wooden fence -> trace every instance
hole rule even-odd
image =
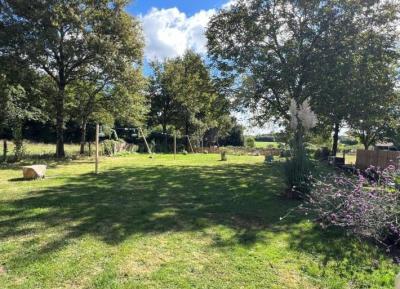
[[[367,150],[357,150],[356,167],[363,170],[369,167],[369,166],[373,166],[382,168],[386,168],[390,165],[394,165],[399,168],[400,155],[400,151],[387,151],[379,150],[375,151]]]

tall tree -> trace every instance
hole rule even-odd
[[[94,71],[98,74],[107,78],[113,75],[120,73],[141,61],[143,46],[143,39],[139,23],[125,12],[124,8],[128,2],[123,0],[113,1],[104,0],[100,1],[77,0],[71,1],[61,0],[39,1],[13,1],[1,0],[0,38],[5,40],[0,47],[0,53],[11,53],[43,72],[48,74],[57,87],[57,93],[54,97],[53,102],[56,114],[56,122],[57,142],[56,153],[59,158],[65,156],[63,135],[65,115],[65,91],[67,86]]]
[[[166,134],[168,125],[172,125],[177,118],[178,108],[177,89],[174,85],[175,83],[174,78],[178,75],[177,66],[177,60],[171,59],[163,62],[153,62],[151,65],[153,70],[153,74],[150,79],[149,84],[149,91],[151,103],[149,115],[150,117],[149,121],[151,125],[161,125],[163,134]],[[165,139],[167,142],[167,135]]]
[[[144,117],[146,110],[144,110],[145,102],[145,95],[143,91],[144,85],[144,80],[140,71],[133,67],[129,70],[125,71],[126,74],[118,74],[114,77],[109,77],[105,78],[97,73],[92,73],[91,77],[87,77],[82,80],[73,82],[67,91],[71,99],[72,104],[71,115],[73,115],[78,122],[80,127],[80,153],[84,154],[85,150],[87,126],[88,122],[92,120],[100,121],[96,115],[106,113],[113,119],[125,120],[129,122],[137,121]]]
[[[23,86],[14,83],[8,79],[5,74],[0,74],[0,127],[8,127],[11,129],[14,143],[15,160],[21,160],[23,153],[23,134],[22,136],[23,123],[27,120],[37,120],[42,119],[43,115],[40,109],[34,101],[35,97],[32,93],[32,88],[25,90]],[[6,145],[4,145],[4,150],[3,154],[5,160],[6,158]]]
[[[382,126],[386,123],[387,109],[391,104],[394,82],[394,68],[397,57],[395,50],[398,37],[396,30],[399,8],[398,4],[382,1],[371,1],[367,3],[352,1],[337,1],[336,6],[342,8],[337,10],[335,17],[324,39],[318,47],[318,61],[315,66],[316,70],[313,81],[312,94],[313,104],[321,122],[327,127],[333,127],[332,155],[336,155],[338,143],[338,136],[340,128],[343,124],[350,124],[362,130],[359,135],[364,139],[366,145],[375,139],[371,133],[367,133],[365,129],[370,130],[383,130]],[[373,133],[376,137],[380,134]]]
[[[180,130],[183,135],[202,135],[211,124],[216,103],[219,96],[216,91],[209,72],[203,61],[199,55],[191,51],[187,51],[183,56],[168,60],[161,64],[154,64],[154,74],[151,80],[150,90],[151,100],[151,113],[150,118],[152,124],[161,124],[164,134],[167,130],[167,126],[171,125]]]
[[[221,76],[231,80],[231,87],[237,90],[236,94],[239,105],[250,108],[259,122],[263,123],[272,119],[281,119],[288,123],[289,117],[288,110],[290,99],[294,99],[299,107],[308,98],[321,116],[320,120],[328,122],[328,127],[334,128],[334,143],[336,142],[341,124],[348,120],[348,115],[354,111],[354,106],[349,106],[349,99],[354,97],[354,73],[353,68],[359,47],[358,33],[368,30],[375,31],[382,43],[381,48],[397,43],[393,40],[395,20],[398,14],[398,4],[394,1],[383,1],[379,0],[367,1],[338,0],[332,1],[295,1],[239,0],[231,7],[221,11],[211,19],[207,32],[209,52],[213,61],[221,72]],[[381,53],[382,57],[387,57],[386,53]]]
[[[22,133],[24,122],[28,120],[44,120],[48,117],[45,112],[45,98],[40,88],[43,80],[32,68],[17,61],[13,58],[6,55],[0,55],[0,129],[9,128],[12,133],[15,146],[15,156],[17,160],[22,157],[23,145]],[[7,146],[4,140],[4,149],[3,154],[5,159]]]
[[[262,123],[274,118],[289,120],[288,110],[290,99],[294,99],[300,104],[310,96],[307,90],[309,86],[314,67],[317,45],[321,42],[329,26],[333,12],[328,2],[314,1],[289,1],[239,0],[231,7],[221,11],[211,19],[207,32],[209,54],[220,71],[222,77],[231,78],[233,87],[246,87],[246,93],[240,93],[240,104],[251,109],[258,121]]]

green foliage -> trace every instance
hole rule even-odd
[[[238,124],[234,126],[233,126],[231,130],[229,132],[226,137],[220,139],[219,144],[225,146],[229,145],[234,146],[244,146],[244,139],[245,141],[244,132],[244,128],[242,125],[238,125]]]
[[[211,19],[207,33],[209,53],[216,67],[222,72],[221,74],[236,91],[239,83],[239,92],[235,94],[238,102],[249,108],[256,114],[256,118],[261,124],[273,118],[289,119],[288,109],[291,98],[300,104],[311,95],[308,89],[317,56],[315,45],[323,41],[321,34],[326,28],[333,10],[329,1],[318,3],[311,1],[300,2],[286,1],[265,2],[261,0],[251,0],[249,1],[238,1],[228,8],[220,11]]]
[[[344,136],[340,137],[340,143],[348,146],[354,146],[358,144],[359,143],[357,139],[352,137],[347,137]]]
[[[364,143],[372,143],[377,139],[381,138],[388,120],[388,110],[392,105],[393,88],[395,81],[394,73],[397,66],[398,33],[399,1],[353,1],[349,0],[337,1],[273,1],[251,0],[237,2],[212,17],[207,33],[209,53],[216,67],[238,103],[255,113],[255,119],[262,124],[275,118],[287,123],[289,117],[288,110],[290,98],[301,104],[306,98],[311,100],[313,109],[317,114],[323,130],[330,133],[333,129],[336,140],[341,126],[349,122]],[[337,142],[333,141],[333,147],[336,152]]]
[[[327,147],[323,147],[315,150],[314,154],[314,158],[317,160],[327,160],[331,153],[329,149]]]
[[[14,161],[20,161],[23,157],[24,153],[22,127],[25,120],[39,120],[42,116],[42,111],[33,105],[34,95],[28,95],[26,90],[21,85],[12,83],[16,80],[8,78],[0,72],[0,132],[2,127],[9,127],[11,128],[14,144]],[[32,92],[32,86],[27,92]],[[28,85],[24,81],[23,84]],[[6,156],[6,152],[2,153]],[[13,78],[13,75],[9,76]]]
[[[138,150],[138,146],[134,146],[134,145],[127,146],[128,150],[128,151],[126,149],[122,150],[118,147],[120,147],[126,143],[122,140],[107,139],[107,140],[102,141],[101,146],[102,144],[102,150],[104,155],[108,156],[112,156],[118,153],[123,151],[131,152],[135,152]]]
[[[256,145],[255,138],[253,137],[248,137],[250,136],[246,137],[245,138],[245,146],[250,148],[254,148]]]
[[[216,87],[211,78],[210,73],[199,55],[189,50],[181,57],[166,60],[162,63],[157,62],[152,64],[154,73],[150,80],[149,91],[151,102],[151,107],[149,115],[149,125],[154,126],[161,125],[163,134],[167,132],[168,127],[172,126],[184,135],[190,135],[194,142],[199,142],[207,131],[209,138],[225,135],[231,123],[229,117],[228,102],[222,95],[218,94]]]
[[[117,80],[130,74],[132,70],[141,71],[138,66],[141,62],[144,43],[139,22],[124,11],[127,1],[48,1],[31,3],[25,0],[23,1],[3,1],[0,20],[1,54],[11,56],[17,60],[46,73],[56,89],[54,94],[49,95],[50,102],[53,106],[56,124],[57,142],[57,157],[64,157],[64,148],[63,133],[66,114],[66,102],[68,98],[66,94],[66,88],[77,80],[89,81],[91,88],[95,86],[95,91],[108,87]]]

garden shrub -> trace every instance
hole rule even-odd
[[[305,137],[316,124],[317,122],[317,116],[312,110],[308,99],[307,99],[300,103],[298,99],[291,99],[289,110],[290,116],[290,137],[291,139],[289,143],[290,151],[290,155],[285,164],[285,172],[287,188],[287,196],[290,198],[303,198],[309,193],[312,181],[311,172],[311,163],[309,159],[305,141]]]
[[[255,138],[253,137],[246,137],[245,142],[245,146],[250,148],[254,148],[255,146]]]
[[[130,153],[137,152],[139,148],[137,145],[129,144],[126,143],[122,140],[105,140],[102,142],[102,146],[103,154],[107,156],[111,156],[123,151],[129,152]]]
[[[390,247],[396,245],[400,242],[400,225],[398,220],[399,214],[399,191],[396,187],[395,180],[400,173],[394,166],[390,166],[386,169],[382,170],[371,167],[364,174],[360,174],[356,177],[351,177],[344,175],[332,175],[316,182],[306,201],[305,206],[306,210],[316,214],[319,222],[322,227],[335,226],[344,228],[349,232],[359,237],[371,238],[382,244]]]
[[[328,158],[330,155],[330,151],[327,147],[323,147],[319,149],[317,149],[314,153],[314,158],[317,160],[328,160]]]

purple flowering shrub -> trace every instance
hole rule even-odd
[[[400,242],[399,203],[400,192],[396,186],[395,181],[400,173],[394,166],[390,166],[384,170],[372,167],[366,170],[364,174],[359,173],[357,177],[343,175],[337,176],[330,176],[316,182],[308,196],[305,205],[306,210],[311,212],[317,215],[318,220],[322,227],[333,226],[343,227],[348,231],[357,236],[371,238],[388,247],[396,245]]]

